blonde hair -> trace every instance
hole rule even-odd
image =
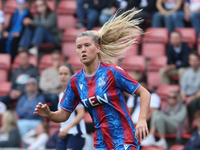
[[[13,111],[8,110],[4,112],[2,119],[2,131],[4,134],[8,134],[11,129],[13,128],[17,128],[17,121],[15,120],[17,120],[15,115]]]
[[[95,44],[100,46],[100,50],[99,57],[100,61],[102,61],[106,63],[111,63],[113,64],[116,59],[120,59],[124,57],[126,52],[131,44],[136,43],[137,43],[136,38],[134,38],[134,36],[141,35],[141,30],[138,26],[142,21],[143,20],[139,18],[135,19],[132,19],[134,15],[141,11],[141,10],[136,11],[133,9],[127,11],[116,17],[116,16],[119,11],[114,15],[114,17],[104,24],[102,28],[98,31],[94,31],[94,30],[83,32],[77,36],[77,40],[80,37],[87,36],[91,37]]]

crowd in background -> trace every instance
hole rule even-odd
[[[180,143],[182,137],[182,133],[186,130],[188,119],[189,125],[188,131],[193,134],[185,146],[184,150],[195,150],[200,149],[200,55],[194,50],[189,47],[186,43],[182,42],[182,36],[179,31],[174,31],[175,28],[190,26],[194,28],[196,32],[196,37],[199,37],[200,27],[200,1],[196,0],[77,0],[77,8],[76,15],[78,21],[74,28],[80,28],[85,27],[89,30],[96,26],[101,26],[106,23],[109,19],[115,19],[115,14],[119,8],[118,16],[125,11],[134,8],[137,10],[143,9],[131,19],[140,17],[144,20],[141,27],[147,24],[154,28],[165,27],[168,29],[170,39],[166,49],[167,63],[164,67],[159,70],[161,81],[163,85],[171,85],[171,76],[177,75],[179,79],[177,83],[180,87],[180,91],[171,90],[168,94],[165,106],[161,106],[161,99],[155,91],[151,91],[151,97],[150,110],[147,118],[150,134],[148,138],[140,143],[143,147],[152,145],[168,149],[168,146],[165,134],[172,133],[176,134],[176,141]],[[17,8],[12,16],[8,27],[4,29],[4,12],[0,9],[0,53],[5,53],[10,54],[12,63],[18,54],[20,67],[11,72],[11,76],[10,80],[12,84],[9,94],[4,96],[0,97],[0,115],[2,119],[2,124],[0,136],[0,148],[7,147],[24,147],[30,149],[46,149],[46,143],[53,143],[51,138],[48,137],[48,122],[42,118],[33,114],[36,105],[40,102],[47,103],[52,111],[56,111],[59,101],[59,94],[63,92],[63,87],[59,77],[59,67],[64,64],[62,53],[58,50],[51,53],[52,66],[41,72],[33,65],[29,61],[31,55],[39,55],[40,45],[47,42],[55,44],[59,50],[61,42],[60,34],[57,28],[57,15],[47,5],[44,0],[36,0],[36,5],[37,15],[31,14],[27,6],[28,4],[26,0],[16,0]],[[127,105],[132,118],[133,123],[137,124],[140,108],[140,98],[135,95],[126,95],[127,99]],[[141,85],[148,89],[146,74],[138,78]],[[156,131],[159,135],[159,141],[156,141],[155,137]],[[196,128],[192,125],[195,124]],[[86,146],[86,150],[89,150]]]

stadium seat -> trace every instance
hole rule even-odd
[[[75,72],[76,72],[82,68],[83,68],[83,65],[80,61],[78,56],[76,55],[72,56],[70,56],[67,62],[72,65],[73,68]]]
[[[5,29],[9,26],[10,20],[12,16],[12,13],[4,13],[4,19],[5,17],[4,26]]]
[[[126,52],[126,56],[131,56],[138,55],[138,44],[132,44],[128,50]]]
[[[38,66],[38,60],[37,56],[34,55],[30,55],[29,63],[36,67]],[[20,67],[18,55],[17,55],[14,60],[13,64],[12,65],[12,71],[13,71],[18,68]]]
[[[168,29],[166,28],[150,28],[152,27],[148,28],[147,29],[143,38],[143,42],[148,43],[162,43],[167,44],[168,42]]]
[[[0,96],[3,96],[9,94],[11,87],[11,82],[0,82]]]
[[[101,28],[102,27],[95,27],[91,30],[99,31]]]
[[[3,7],[2,1],[3,0],[0,0],[0,10],[2,10],[2,5]]]
[[[159,86],[156,92],[160,97],[162,100],[166,100],[169,92],[172,90],[179,91],[180,88],[179,85],[162,85],[160,86]]]
[[[63,56],[68,58],[68,57],[72,56],[77,55],[76,50],[76,46],[75,42],[63,42],[62,45],[62,52]]]
[[[83,28],[75,29],[77,28],[72,27],[71,28],[67,28],[64,32],[63,36],[62,37],[62,41],[67,42],[75,42],[76,39],[79,34],[87,30],[86,29],[85,27]]]
[[[165,44],[161,43],[142,43],[142,55],[146,57],[148,59],[152,58],[153,57],[164,56],[165,54],[166,49]]]
[[[130,73],[133,73],[131,72],[136,71],[142,74],[144,73],[146,68],[144,67],[146,67],[145,64],[145,57],[141,56],[129,56],[125,57],[122,61],[121,66],[125,71],[127,71],[128,74],[131,75]]]
[[[16,8],[17,8],[16,0],[6,0],[6,2],[4,6],[4,10],[3,8],[4,13],[14,13]]]
[[[47,68],[52,66],[52,62],[51,55],[49,54],[44,54],[41,59],[39,65],[39,69],[41,74],[43,70]],[[64,62],[64,58],[60,58],[62,59],[61,62],[62,60],[61,64],[64,64],[65,60]]]
[[[153,57],[150,59],[148,67],[147,66],[148,71],[159,71],[160,68],[164,67],[167,63],[167,57],[165,56],[161,56],[157,57]]]
[[[57,20],[58,30],[61,31],[62,31],[70,27],[74,27],[75,26],[77,21],[76,20],[74,17],[75,16],[70,15],[58,14],[57,16]]]
[[[73,0],[61,0],[58,5],[57,10],[56,9],[57,14],[68,14],[72,15],[76,13],[77,6],[77,2]]]
[[[11,58],[10,54],[0,54],[0,69],[3,69],[9,71],[11,66]]]
[[[142,147],[141,150],[164,150],[164,148],[162,147],[148,146],[144,147]]]
[[[55,0],[46,0],[47,4],[51,11],[55,11],[56,9],[56,4]],[[36,7],[35,2],[33,2],[30,8],[30,12],[34,15],[32,16],[36,16],[37,12],[36,11]]]
[[[184,145],[174,145],[169,149],[172,150],[183,150],[184,149]]]
[[[151,89],[151,91],[155,89],[153,88],[156,88],[161,85],[162,85],[159,72],[157,71],[148,71],[147,74],[147,84],[150,91]]]
[[[194,28],[176,28],[175,30],[180,32],[182,36],[182,41],[188,43],[188,46],[191,48],[193,48],[196,43],[196,32]]]
[[[8,81],[8,71],[3,69],[0,69],[0,82],[4,82]]]
[[[85,112],[84,117],[84,122],[87,123],[92,123],[93,122],[91,117],[89,113],[87,112]]]

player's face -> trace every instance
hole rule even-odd
[[[81,62],[85,65],[90,65],[95,61],[93,60],[98,59],[98,53],[100,52],[100,48],[98,44],[97,46],[92,39],[91,37],[87,36],[82,36],[84,37],[79,37],[76,41],[76,50],[79,58]]]
[[[68,83],[71,76],[70,69],[69,68],[65,66],[61,66],[59,69],[59,79],[62,86],[67,86]]]

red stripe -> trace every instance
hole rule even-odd
[[[121,120],[124,131],[124,138],[125,140],[123,141],[127,144],[133,144],[134,140],[133,130],[128,121],[126,117],[127,117],[126,112],[124,112],[121,106],[120,100],[117,94],[117,90],[116,89],[117,85],[112,71],[108,70],[107,71],[107,75],[108,79],[112,80],[108,83],[112,85],[107,86],[109,87],[108,95],[112,95],[112,99],[110,99],[111,102],[115,109],[121,114],[121,119],[123,120]],[[130,118],[131,118],[129,113],[128,112],[127,106],[126,109],[127,113],[128,113]],[[124,102],[125,104],[125,99]],[[126,106],[126,104],[124,105]]]

